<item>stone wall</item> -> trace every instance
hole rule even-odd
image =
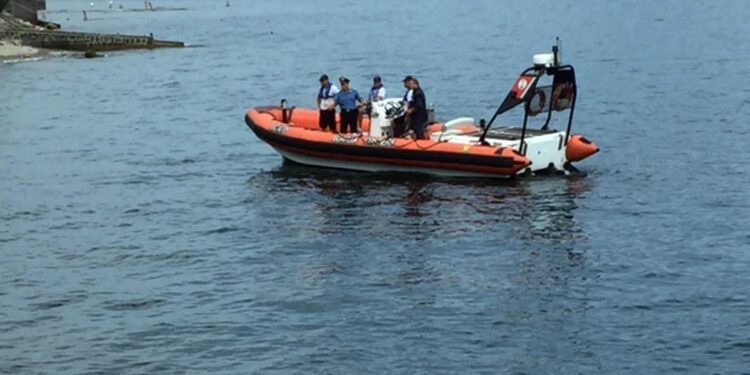
[[[46,0],[0,0],[0,5],[2,5],[5,1],[5,11],[6,11],[19,18],[32,23],[36,23],[39,22],[37,12],[40,10],[46,10]],[[0,10],[4,7],[0,6]]]
[[[41,30],[37,31],[11,29],[7,30],[0,30],[0,39],[17,40],[28,46],[40,48],[82,51],[109,51],[114,50],[184,47],[183,42],[177,42],[157,40],[150,36],[142,36],[111,34],[98,34]]]

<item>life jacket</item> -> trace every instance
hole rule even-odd
[[[330,82],[328,85],[321,87],[320,91],[319,92],[319,96],[320,98],[329,99],[335,97],[330,95],[331,87],[332,89],[332,85]]]
[[[375,99],[377,96],[381,88],[373,86],[371,89],[370,93],[369,98],[371,101]]]

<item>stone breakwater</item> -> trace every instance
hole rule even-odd
[[[0,41],[5,41],[3,49],[7,54],[11,56],[11,49],[18,50],[14,47],[22,46],[47,49],[79,51],[107,51],[133,49],[175,48],[184,47],[184,43],[176,41],[158,40],[151,35],[147,36],[139,35],[107,34],[73,32],[43,29],[24,22],[8,14],[0,13]],[[28,50],[21,53],[12,52],[12,56],[22,56],[27,54],[32,50]]]
[[[0,31],[0,39],[20,41],[24,45],[39,48],[80,51],[107,51],[133,49],[176,48],[185,47],[183,42],[160,40],[155,39],[151,36],[145,36],[114,34],[100,34],[43,30],[27,30],[9,29]]]

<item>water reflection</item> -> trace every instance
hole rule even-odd
[[[288,221],[314,222],[308,240],[321,242],[334,251],[298,250],[305,253],[302,269],[327,269],[335,265],[339,272],[316,282],[310,293],[315,298],[322,296],[331,304],[346,297],[346,291],[356,290],[364,300],[370,298],[382,305],[363,304],[364,308],[382,311],[388,306],[400,312],[391,318],[388,327],[409,336],[409,332],[451,332],[451,327],[439,323],[471,318],[471,323],[457,328],[488,347],[508,345],[508,336],[513,337],[514,357],[503,365],[521,372],[532,371],[539,363],[539,350],[554,358],[587,355],[588,316],[586,234],[576,220],[576,211],[593,187],[591,180],[581,177],[543,177],[510,181],[453,179],[443,179],[417,175],[373,174],[311,168],[293,164],[286,165],[254,176],[248,181],[249,195],[265,199],[270,209],[289,213]],[[550,345],[550,340],[564,346]],[[579,327],[577,332],[566,327]]]
[[[429,216],[430,212],[423,212],[421,208],[428,202],[432,200],[434,196],[433,192],[434,188],[425,180],[405,180],[404,184],[408,191],[405,197],[403,204],[405,211],[405,215],[415,217]]]
[[[268,205],[278,202],[276,210],[298,210],[302,204],[311,211],[295,212],[296,216],[310,216],[310,220],[319,222],[319,234],[324,235],[343,230],[354,230],[360,235],[401,239],[426,239],[433,235],[452,237],[481,232],[491,235],[508,227],[513,238],[527,240],[545,240],[561,243],[585,240],[585,234],[576,223],[575,216],[579,198],[583,198],[590,191],[592,182],[584,177],[541,177],[508,181],[499,180],[440,179],[432,177],[408,174],[374,174],[314,168],[288,163],[278,168],[252,176],[248,182],[251,194],[262,196]]]

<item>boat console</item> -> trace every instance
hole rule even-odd
[[[371,110],[369,136],[374,137],[392,137],[393,133],[393,120],[400,117],[404,116],[405,110],[402,100],[397,98],[387,98],[382,100],[371,102]]]

